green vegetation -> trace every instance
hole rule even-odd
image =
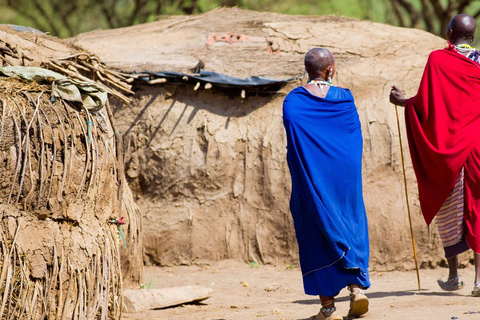
[[[419,28],[443,36],[448,22],[455,14],[466,12],[476,17],[480,15],[480,1],[476,0],[285,0],[281,1],[273,0],[77,0],[73,1],[55,0],[0,0],[0,18],[3,23],[20,25],[32,27],[59,37],[70,37],[80,33],[98,29],[114,28],[155,21],[169,15],[194,14],[206,12],[218,7],[224,6],[229,7],[235,6],[252,10],[302,15],[338,15],[407,27]]]
[[[57,0],[0,0],[0,19],[5,23],[28,26],[62,37],[69,37],[80,33],[98,29],[113,28],[140,23],[156,21],[160,15],[172,15],[207,12],[220,6],[236,6],[252,10],[304,15],[340,15],[394,24],[394,17],[388,1],[378,0],[301,0],[297,1],[291,0],[278,1],[274,0],[162,0],[158,1],[148,0],[135,1],[131,0],[80,0],[69,2]],[[145,3],[144,7],[136,7],[134,3]]]
[[[152,289],[153,287],[153,282],[151,279],[149,282],[145,284],[141,284],[140,288],[143,289]]]

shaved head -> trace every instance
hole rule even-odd
[[[475,19],[471,16],[467,14],[459,14],[452,18],[447,27],[447,38],[453,45],[466,44],[473,42],[476,27],[476,23]]]
[[[318,47],[310,50],[306,53],[304,61],[305,67],[310,79],[312,80],[317,78],[325,72],[327,68],[334,65],[335,61],[332,53],[328,50],[324,48]]]

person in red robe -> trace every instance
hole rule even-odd
[[[479,53],[469,45],[474,37],[476,24],[474,18],[466,14],[459,14],[452,19],[447,28],[448,47],[434,51],[429,56],[417,94],[407,100],[398,86],[393,86],[390,93],[390,102],[396,105],[405,106],[405,119],[410,152],[418,186],[420,204],[426,223],[430,224],[435,217],[449,267],[448,280],[438,279],[438,283],[443,290],[451,291],[461,289],[464,285],[458,274],[458,255],[470,248],[474,253],[475,275],[473,296],[480,296],[480,74]]]

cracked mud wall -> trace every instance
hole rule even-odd
[[[281,111],[275,108],[269,96],[251,102],[219,96],[213,93],[184,92],[174,88],[158,88],[142,87],[139,93],[141,98],[128,108],[114,110],[117,119],[126,119],[128,114],[144,114],[135,124],[135,134],[129,134],[125,140],[127,161],[126,174],[142,208],[144,225],[147,230],[144,237],[146,263],[162,264],[188,264],[194,261],[198,263],[229,258],[244,259],[260,262],[274,262],[277,257],[285,256],[285,249],[291,256],[295,253],[294,235],[289,212],[281,208],[288,197],[288,187],[283,176],[287,169],[284,159],[284,141]],[[273,237],[270,228],[278,231]],[[217,102],[212,106],[211,99]]]
[[[282,102],[289,90],[304,83],[305,79],[292,83],[270,98],[253,95],[229,97],[216,91],[173,85],[139,86],[134,104],[127,107],[116,107],[114,112],[125,140],[127,165],[126,175],[144,215],[145,263],[163,265],[201,263],[228,258],[265,263],[295,263],[298,257],[293,227],[288,207],[290,179],[285,159],[286,144],[282,122]],[[303,57],[310,48],[320,46],[328,48],[336,57],[337,73],[333,84],[350,88],[354,95],[360,116],[364,139],[363,173],[365,201],[369,223],[371,250],[371,268],[375,270],[414,269],[409,225],[405,199],[397,125],[394,107],[387,101],[391,84],[399,85],[409,97],[415,94],[429,53],[446,45],[444,40],[422,31],[333,16],[314,17],[292,16],[232,9],[220,9],[198,16],[172,17],[158,22],[115,30],[97,31],[75,37],[76,43],[99,55],[108,65],[126,71],[161,71],[168,70],[188,72],[200,59],[205,65],[204,69],[242,78],[254,75],[283,79],[303,74]],[[428,229],[420,213],[415,177],[410,161],[404,128],[403,111],[400,107],[400,113],[407,179],[413,226],[419,262],[424,268],[444,264],[443,253],[435,226]],[[470,256],[464,255],[461,263],[467,263]],[[130,45],[132,37],[136,39],[135,46]]]

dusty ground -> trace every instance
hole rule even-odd
[[[145,267],[145,280],[155,288],[194,285],[204,286],[213,288],[213,296],[199,304],[190,304],[159,310],[154,310],[140,314],[124,314],[124,319],[226,319],[305,319],[318,312],[319,305],[316,297],[304,295],[299,268],[286,265],[270,266],[249,265],[232,261],[223,261],[217,264],[202,267],[196,266],[167,267],[163,268]],[[435,279],[447,275],[447,269],[443,268],[420,270],[421,287],[422,291],[418,291],[416,272],[375,272],[371,273],[372,287],[366,292],[370,299],[370,311],[362,319],[383,319],[396,320],[413,319],[417,320],[430,319],[443,320],[441,319],[475,320],[480,318],[480,299],[469,296],[472,286],[474,271],[472,267],[461,269],[461,275],[467,285],[461,291],[451,292],[440,291]],[[349,307],[348,292],[344,289],[337,298],[337,307],[341,313],[346,316]],[[471,314],[465,314],[469,311],[478,312]]]

